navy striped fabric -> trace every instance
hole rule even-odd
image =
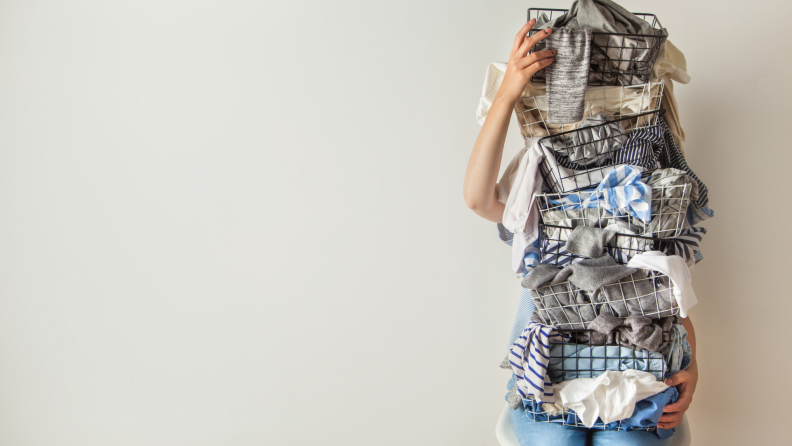
[[[658,160],[661,168],[676,168],[683,171],[695,181],[699,187],[697,200],[694,202],[695,208],[702,208],[708,205],[708,190],[706,186],[695,174],[690,168],[676,142],[670,129],[664,120],[661,117],[658,121],[663,132],[667,153],[660,152]]]
[[[643,167],[645,171],[656,169],[658,166],[655,147],[659,145],[661,148],[663,143],[662,130],[659,126],[654,126],[638,129],[630,133],[629,138],[621,149],[611,152],[610,156],[598,167],[593,168],[584,166],[571,161],[564,155],[560,155],[556,152],[556,160],[559,166],[569,169],[582,172],[595,170],[601,167],[625,164]]]
[[[684,228],[678,236],[672,238],[660,239],[658,249],[668,255],[676,255],[680,256],[690,265],[696,263],[696,252],[700,250],[700,245],[704,234],[708,233],[704,227],[691,227],[689,228]]]

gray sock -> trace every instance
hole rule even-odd
[[[607,254],[599,258],[580,260],[582,261],[567,266],[554,278],[552,283],[556,284],[568,281],[580,289],[590,291],[594,291],[606,285],[616,282],[637,272],[637,269],[617,264],[615,260],[611,256]]]
[[[551,34],[544,40],[547,50],[558,50],[554,62],[545,68],[548,100],[548,115],[547,122],[553,124],[574,123],[583,120],[585,91],[588,80],[588,73],[590,62],[590,52],[591,30],[587,28],[579,30],[566,28],[555,28]]]
[[[614,229],[603,229],[584,226],[577,226],[567,239],[565,248],[569,253],[585,257],[594,258],[598,258],[603,256],[607,245],[611,244],[615,234]]]

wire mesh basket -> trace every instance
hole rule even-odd
[[[553,192],[572,192],[595,186],[619,165],[625,164],[638,167],[644,172],[650,172],[658,168],[660,159],[667,159],[667,151],[659,118],[665,113],[664,109],[636,114],[632,116],[606,120],[604,116],[596,116],[576,129],[541,138],[536,142],[545,155],[539,166],[546,189]]]
[[[643,113],[660,110],[665,82],[661,81],[629,86],[617,86],[591,87],[586,90],[584,102],[584,118],[597,115],[604,112],[615,119],[634,117]],[[521,133],[524,138],[543,137],[576,129],[580,126],[582,122],[567,124],[553,124],[546,122],[549,109],[547,93],[539,95],[522,97],[515,105],[515,112],[520,128]],[[621,121],[628,131],[634,125],[639,128],[657,123],[656,114],[647,118]]]
[[[523,400],[523,403],[527,417],[534,422],[543,422],[554,423],[567,426],[571,426],[587,428],[576,414],[574,410],[553,405],[542,404],[529,400]],[[621,420],[606,424],[602,420],[598,418],[594,425],[588,429],[624,431],[633,431],[631,430],[654,432],[657,426],[641,427],[630,426]],[[543,407],[551,407],[554,409],[546,411]]]
[[[669,370],[669,364],[665,355],[661,353],[635,349],[614,344],[599,345],[592,342],[592,330],[584,329],[565,330],[574,342],[551,343],[548,358],[547,373],[551,382],[557,383],[578,378],[594,378],[608,371],[639,370],[650,373],[659,381],[665,380]],[[532,421],[556,423],[566,425],[585,427],[574,411],[557,404],[547,403],[541,404],[529,399],[522,399],[527,415]],[[592,428],[607,430],[641,430],[652,431],[657,428],[653,426],[639,427],[630,425],[622,420],[606,424],[598,418]]]
[[[635,34],[596,32],[592,32],[588,85],[632,85],[646,83],[651,77],[653,68],[662,46],[667,38],[667,34],[654,14],[634,13],[635,15],[649,23],[657,34]],[[566,13],[567,9],[531,8],[528,11],[528,21],[533,17],[539,18],[543,14],[551,20],[556,16]],[[544,67],[531,77],[531,82],[546,82],[546,75]],[[545,41],[539,41],[531,52],[544,50],[546,46]],[[539,32],[539,29],[530,31],[529,36]]]
[[[571,253],[566,249],[566,242],[574,227],[570,226],[548,225],[539,225],[540,251],[541,255],[540,264],[549,265],[560,267],[588,258],[583,256]],[[616,260],[617,264],[625,264],[636,255],[654,249],[656,242],[654,238],[645,236],[617,232],[620,230],[629,231],[629,227],[612,225],[613,236],[605,248],[605,252]]]
[[[537,201],[543,224],[547,227],[560,226],[573,228],[581,225],[604,229],[610,226],[616,226],[621,234],[634,235],[662,239],[680,236],[685,226],[687,209],[691,199],[692,183],[676,184],[652,185],[651,219],[648,223],[630,214],[613,213],[600,205],[608,202],[604,190],[579,191],[568,193],[553,193],[537,194]],[[559,232],[558,239],[566,234]],[[635,247],[642,247],[639,243]],[[552,238],[553,234],[547,236]]]
[[[537,308],[536,312],[543,324],[566,330],[587,328],[588,324],[602,314],[611,314],[623,318],[636,314],[655,319],[677,315],[680,310],[673,295],[674,285],[667,275],[657,271],[639,270],[635,273],[620,280],[603,286],[593,292],[580,289],[569,281],[542,286],[531,291],[531,297]]]

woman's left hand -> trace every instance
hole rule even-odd
[[[678,400],[674,403],[666,406],[663,411],[664,413],[661,417],[658,423],[658,428],[666,429],[670,429],[677,426],[682,422],[684,413],[690,406],[695,389],[697,384],[698,374],[694,366],[694,369],[683,370],[674,375],[665,382],[668,386],[678,386],[679,396]]]

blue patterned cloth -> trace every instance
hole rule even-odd
[[[651,221],[651,202],[652,194],[651,187],[641,181],[641,172],[630,166],[620,166],[609,173],[594,190],[569,194],[557,200],[550,199],[550,204],[562,206],[557,210],[565,209],[596,208],[600,207],[617,216],[630,215],[640,219],[647,223]]]

